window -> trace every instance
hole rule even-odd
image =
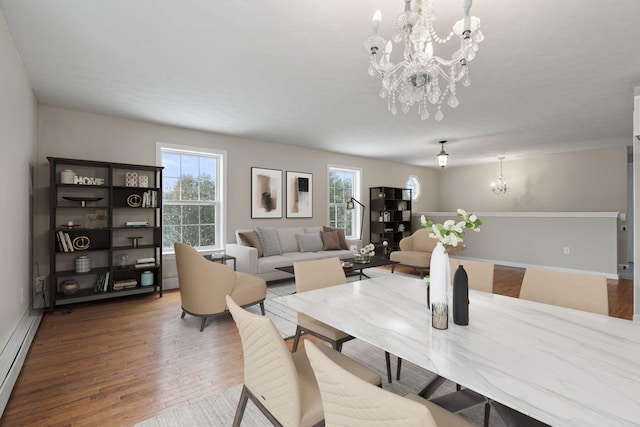
[[[329,196],[329,226],[345,229],[345,235],[351,238],[359,238],[361,234],[361,224],[362,208],[358,203],[354,203],[354,209],[347,209],[347,204],[353,196],[356,200],[361,201],[360,192],[360,182],[361,170],[352,168],[329,166],[328,182]]]
[[[163,253],[173,253],[173,242],[181,242],[200,249],[218,249],[223,247],[226,231],[224,225],[225,188],[224,175],[226,152],[201,148],[194,148],[158,143],[160,159],[163,168]]]
[[[411,189],[412,189],[412,200],[418,200],[421,194],[421,185],[419,180],[416,176],[412,175],[410,175],[406,183],[406,188]]]

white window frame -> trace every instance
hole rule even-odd
[[[227,228],[226,224],[227,200],[227,151],[201,147],[156,142],[156,165],[162,165],[162,156],[163,152],[170,152],[197,156],[210,157],[218,157],[218,163],[216,181],[216,194],[215,201],[211,203],[215,206],[216,225],[215,223],[216,244],[212,246],[200,247],[195,248],[200,252],[209,253],[224,250],[226,242]],[[173,256],[175,253],[173,249],[169,250],[163,248],[163,255],[169,255]],[[163,207],[166,202],[163,197]],[[163,229],[163,243],[164,241],[164,227]]]
[[[412,194],[412,200],[416,201],[420,198],[422,193],[421,188],[421,184],[420,180],[417,176],[413,175],[411,175],[407,178],[406,182],[406,186],[407,188],[411,188],[413,189]],[[413,186],[410,186],[408,182],[413,181]]]
[[[362,199],[361,183],[362,181],[362,169],[357,167],[329,164],[327,170],[327,221],[330,221],[330,212],[331,208],[330,197],[331,186],[330,182],[331,172],[336,171],[345,172],[353,174],[353,192],[352,197],[358,200],[364,205],[367,205]],[[354,202],[355,206],[353,212],[352,219],[352,229],[355,233],[351,235],[346,235],[347,238],[358,239],[363,232],[361,229],[363,211],[363,207]],[[348,202],[350,198],[345,201],[345,209],[346,207],[346,202]],[[364,235],[361,236],[364,240]]]

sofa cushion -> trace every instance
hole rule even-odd
[[[291,252],[295,252],[299,251],[298,242],[296,238],[296,234],[300,233],[300,234],[304,233],[304,227],[278,227],[276,229],[278,236],[282,253]]]
[[[316,227],[304,227],[304,233],[308,234],[313,233],[318,233],[324,230],[322,226],[318,226]]]
[[[264,257],[283,254],[276,229],[272,227],[257,227],[256,232],[259,238],[262,248]]]
[[[323,248],[323,242],[319,232],[314,233],[306,234],[296,234],[296,238],[300,252],[312,252],[321,251]]]
[[[321,232],[322,242],[323,242],[323,246],[322,250],[340,250],[341,248],[338,234],[337,229],[333,231],[325,231]]]
[[[344,229],[331,227],[323,226],[323,231],[335,231],[338,233],[339,245],[339,249],[349,250],[349,248],[346,242],[345,231]]]
[[[251,230],[246,230],[238,231],[237,234],[239,241],[237,242],[243,245],[256,248],[258,253],[258,257],[263,257],[263,251],[262,246],[256,230]]]

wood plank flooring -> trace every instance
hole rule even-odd
[[[225,315],[209,321],[204,331],[199,333],[199,319],[188,316],[181,321],[179,292],[167,291],[161,299],[156,294],[72,306],[70,310],[63,308],[44,316],[12,394],[0,421],[1,426],[130,426],[163,410],[229,387],[242,381],[242,350],[236,328],[230,316]],[[610,315],[630,319],[633,312],[633,282],[629,280],[609,281]],[[518,296],[524,269],[496,266],[493,292],[504,295]],[[409,269],[398,269],[411,274]]]

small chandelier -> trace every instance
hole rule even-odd
[[[500,195],[502,195],[506,193],[508,189],[506,181],[503,175],[502,166],[502,162],[505,157],[498,157],[498,158],[500,162],[500,173],[498,177],[497,184],[496,182],[492,182],[491,184],[491,188],[494,193]]]
[[[372,35],[365,40],[364,44],[367,51],[371,53],[369,73],[372,77],[377,73],[382,77],[382,88],[379,95],[387,100],[389,110],[393,115],[397,114],[396,99],[400,104],[401,110],[406,114],[414,104],[418,104],[418,113],[423,121],[429,117],[427,102],[437,106],[435,118],[439,122],[444,116],[440,108],[443,101],[448,96],[447,104],[454,109],[460,104],[456,96],[456,83],[460,80],[465,87],[470,85],[468,63],[475,58],[479,43],[484,39],[480,29],[480,19],[470,15],[472,0],[463,0],[464,17],[454,24],[452,30],[446,37],[442,38],[436,34],[433,23],[436,18],[434,7],[434,0],[405,0],[405,10],[396,19],[396,32],[392,39],[396,44],[404,39],[403,61],[397,64],[390,61],[390,57],[393,47],[392,43],[377,34],[382,15],[379,10],[374,13]],[[460,37],[460,47],[447,59],[434,55],[434,44],[444,44],[455,36]],[[440,87],[440,80],[444,80],[444,88]]]
[[[448,141],[438,141],[441,145],[441,151],[437,154],[438,164],[441,168],[444,168],[447,164],[449,154],[444,151],[444,144]]]

